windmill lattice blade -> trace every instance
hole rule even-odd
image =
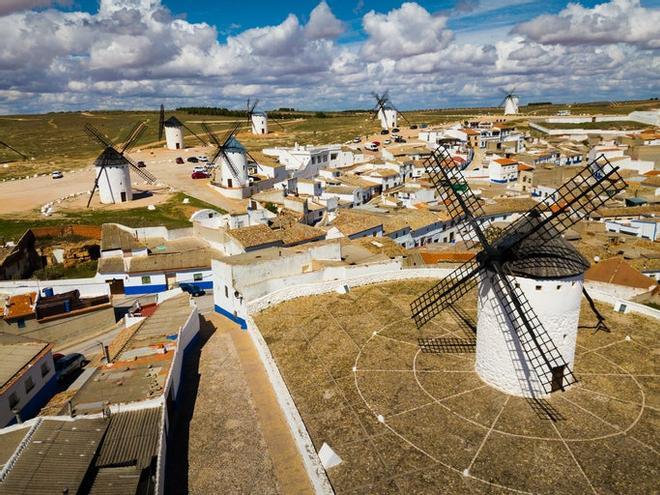
[[[570,180],[557,189],[555,195],[557,199],[548,206],[552,214],[542,221],[531,227],[527,228],[533,221],[533,217],[542,215],[545,208],[542,203],[531,209],[528,213],[509,225],[502,233],[496,247],[503,249],[509,249],[534,233],[542,241],[548,241],[560,235],[581,220],[585,218],[602,206],[614,195],[626,189],[626,183],[618,172],[618,167],[613,167],[603,156],[589,164]]]
[[[520,287],[515,287],[500,268],[493,279],[493,289],[508,319],[516,332],[519,342],[541,385],[546,393],[552,392],[553,371],[556,368],[563,367],[564,372],[561,388],[577,382],[577,380],[533,309]]]
[[[8,144],[4,142],[0,141],[0,146],[3,146],[13,151],[23,158],[24,160],[28,160],[28,157],[21,152],[16,149]]]
[[[231,161],[228,155],[225,153],[224,148],[221,147],[219,150],[220,153],[223,157],[226,162],[228,168],[235,179],[240,182],[240,179],[237,171],[234,165]]]
[[[425,324],[442,311],[450,306],[461,298],[477,285],[478,275],[482,268],[476,259],[472,259],[459,267],[433,287],[413,301],[411,305],[412,315],[418,329]]]
[[[200,125],[209,138],[210,142],[214,144],[218,147],[221,147],[222,145],[215,134],[212,131],[206,122],[202,122]]]
[[[197,134],[190,128],[185,124],[182,123],[183,126],[187,131],[201,142],[203,146],[207,146],[209,144],[205,141]]]
[[[165,112],[164,105],[162,104],[160,105],[159,122],[159,135],[158,139],[160,142],[163,138],[164,127],[165,117]]]
[[[85,124],[84,129],[85,133],[91,138],[99,143],[105,147],[115,147],[114,143],[107,137],[103,134],[96,128],[92,125],[88,123],[89,124]]]
[[[134,127],[128,137],[120,151],[122,155],[134,147],[134,146],[143,134],[147,127],[145,122],[138,122]]]
[[[426,171],[434,186],[439,193],[441,204],[446,206],[450,217],[456,221],[469,223],[460,228],[460,232],[464,240],[469,241],[480,237],[491,222],[484,219],[479,225],[474,219],[478,217],[485,218],[485,213],[479,201],[472,191],[459,168],[454,162],[447,150],[442,146],[432,152],[425,165]]]
[[[125,160],[130,164],[132,171],[138,175],[146,181],[151,184],[157,183],[158,178],[146,170],[141,169],[143,168],[138,167],[136,163],[132,159],[126,155],[122,155]]]
[[[99,167],[99,172],[96,177],[94,183],[93,187],[90,193],[86,207],[89,208],[90,205],[94,194],[96,190],[98,187],[98,182],[103,171],[103,167]]]
[[[234,136],[238,131],[241,125],[240,122],[236,122],[232,128],[230,128],[223,138],[221,147],[226,147],[229,142]]]

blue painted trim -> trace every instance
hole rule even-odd
[[[490,179],[491,182],[498,183],[507,183],[507,180],[505,179],[501,180],[495,179]]]
[[[54,372],[48,382],[44,384],[40,390],[21,408],[20,413],[22,421],[26,421],[36,416],[44,405],[54,396],[57,391],[57,374]],[[16,423],[15,415],[9,424],[3,426],[8,426]]]
[[[247,329],[247,324],[245,320],[233,314],[216,304],[214,308],[216,312],[226,317],[232,321],[240,325],[242,329]]]
[[[124,294],[141,294],[156,293],[166,291],[168,287],[166,284],[159,284],[155,285],[150,285],[124,286]]]

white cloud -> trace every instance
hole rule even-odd
[[[434,16],[418,4],[406,2],[399,9],[395,9],[386,14],[381,14],[371,11],[363,17],[363,27],[368,36],[363,48],[363,55],[367,60],[372,61],[383,59],[400,59],[405,57],[434,52],[447,46],[454,36],[446,27],[447,18],[443,16]]]
[[[6,15],[15,12],[27,10],[35,8],[47,7],[55,3],[54,0],[2,0],[0,3],[0,16]]]
[[[309,39],[335,39],[345,32],[346,28],[343,22],[335,16],[326,2],[322,1],[311,11],[309,20],[305,27],[305,36]]]
[[[435,16],[413,2],[384,13],[369,12],[362,17],[366,40],[342,44],[337,41],[346,28],[324,1],[318,4],[304,24],[292,13],[277,24],[239,31],[220,43],[217,28],[206,23],[193,23],[174,15],[157,0],[101,0],[98,13],[67,12],[51,9],[36,11],[16,11],[0,18],[3,42],[0,46],[0,112],[37,112],[89,108],[155,108],[163,100],[169,105],[213,105],[243,108],[245,96],[261,98],[264,107],[291,106],[299,108],[341,108],[371,105],[369,90],[390,88],[394,102],[399,108],[470,104],[501,99],[497,88],[516,86],[525,102],[533,99],[622,97],[657,94],[658,57],[649,56],[648,44],[631,40],[622,32],[617,43],[590,44],[552,43],[531,36],[524,24],[515,35],[502,34],[500,40],[455,42],[443,16]]]
[[[592,8],[586,8],[577,3],[571,3],[556,15],[543,15],[515,27],[514,32],[524,35],[531,40],[546,44],[561,44],[568,45],[630,43],[649,48],[660,48],[660,11],[656,9],[649,9],[642,7],[639,0],[613,0],[609,2],[597,5]]]

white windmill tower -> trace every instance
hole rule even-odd
[[[252,134],[261,135],[268,134],[268,117],[266,112],[255,112],[255,109],[259,101],[257,98],[250,106],[250,98],[247,101],[247,111],[246,113],[248,125],[251,129]]]
[[[246,191],[250,184],[250,180],[248,170],[248,156],[256,163],[244,146],[240,143],[236,137],[236,133],[240,127],[240,123],[236,123],[225,135],[221,140],[216,137],[207,124],[203,123],[202,126],[209,138],[209,140],[217,146],[217,151],[210,162],[216,165],[216,170],[214,183],[227,192],[229,196],[243,197],[243,192]]]
[[[85,132],[105,148],[95,161],[96,178],[88,200],[87,207],[91,204],[92,197],[98,187],[101,203],[106,204],[119,203],[132,200],[133,196],[130,172],[132,171],[137,174],[148,183],[155,183],[157,179],[150,173],[138,167],[126,154],[134,145],[146,129],[146,123],[140,122],[133,127],[121,148],[117,148],[114,143],[91,124],[85,125]]]
[[[484,381],[507,393],[521,397],[538,398],[577,382],[572,370],[575,352],[581,295],[585,294],[593,309],[592,302],[583,287],[583,275],[589,264],[562,236],[565,231],[595,211],[627,186],[616,170],[602,156],[597,163],[591,163],[557,190],[557,200],[550,205],[540,204],[512,223],[499,234],[491,231],[483,209],[446,149],[441,147],[433,151],[427,163],[427,173],[438,191],[452,218],[462,218],[467,225],[466,241],[476,240],[483,250],[412,303],[412,314],[418,326],[425,324],[440,312],[452,306],[478,285],[478,319],[476,337],[476,371]],[[443,344],[441,338],[419,342],[431,348],[466,346],[466,342],[450,342]],[[606,162],[610,165],[594,173],[594,168]]]
[[[385,91],[382,95],[372,91],[372,95],[376,100],[376,105],[372,111],[372,119],[378,117],[382,128],[385,132],[398,127],[398,119],[400,115],[409,125],[410,123],[403,113],[397,110],[389,98],[389,91]]]
[[[519,110],[519,96],[514,94],[515,87],[512,90],[508,91],[501,90],[506,94],[499,106],[504,108],[504,115],[513,115],[518,114]]]
[[[159,129],[159,141],[162,141],[164,135],[165,136],[166,142],[166,147],[171,150],[185,149],[184,138],[184,128],[194,136],[205,146],[207,143],[203,140],[194,132],[183,123],[175,116],[173,116],[166,120],[164,105],[161,104],[160,108]]]

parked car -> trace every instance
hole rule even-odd
[[[52,177],[52,179],[59,179],[63,178],[63,173],[60,171],[53,171],[51,175]]]
[[[353,139],[353,143],[360,143],[361,140],[360,137],[356,137]]]
[[[199,160],[195,157],[189,157],[188,159],[187,157],[187,162],[192,163],[198,163]]]
[[[176,159],[176,163],[179,164],[184,164],[184,161],[182,157],[177,157]]]
[[[196,285],[195,284],[187,283],[180,283],[179,286],[182,290],[183,291],[188,293],[195,297],[201,296],[205,294],[205,291]]]
[[[423,129],[427,128],[428,126],[429,125],[425,123],[421,123],[423,124],[420,124],[420,128]]]
[[[397,143],[405,143],[407,142],[403,137],[399,136],[395,136],[394,141]]]
[[[71,353],[60,358],[55,362],[55,366],[59,381],[63,380],[83,368],[86,363],[85,357],[79,353]]]
[[[146,167],[146,165],[144,161],[138,161],[136,165],[141,168]]]
[[[194,179],[203,179],[208,178],[211,176],[205,171],[196,171],[191,174],[191,178]]]
[[[399,128],[394,128],[390,131],[394,134],[399,132]]]
[[[378,147],[376,144],[372,143],[368,143],[364,148],[368,151],[378,151]]]
[[[384,139],[384,144],[387,145],[391,144],[391,140],[390,139],[386,139],[385,141]]]
[[[379,146],[382,144],[378,141],[372,141],[372,144],[378,147]]]
[[[207,171],[207,167],[202,165],[197,165],[193,167],[192,172],[205,172]]]
[[[200,155],[196,158],[201,162],[208,162],[208,159],[206,155]]]
[[[409,127],[411,128],[409,129],[414,130],[418,128],[418,126],[414,124]]]
[[[386,129],[382,129],[380,133],[381,135],[385,135],[389,134],[389,130]]]

